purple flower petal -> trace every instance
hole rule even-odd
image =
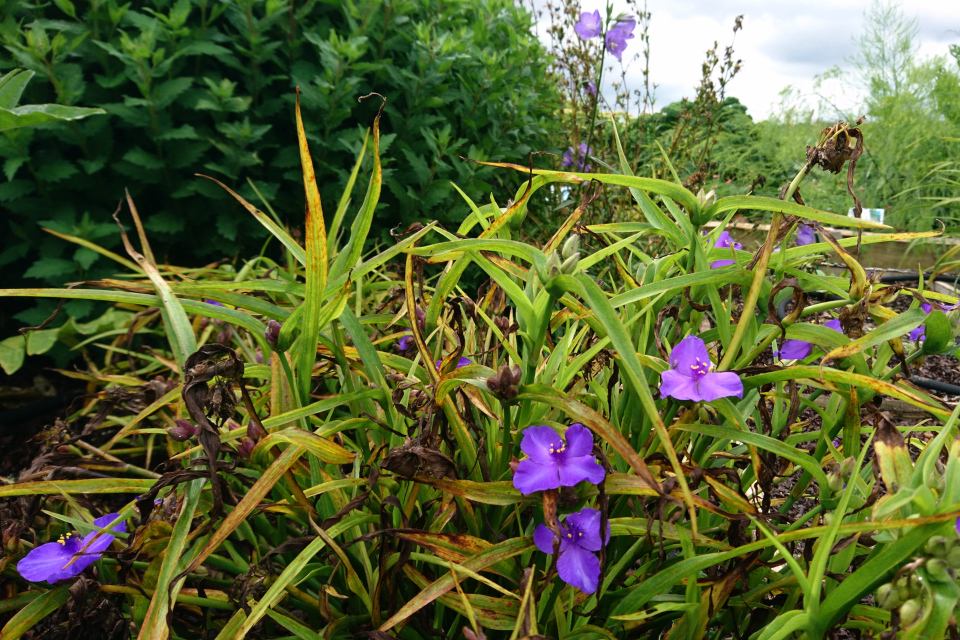
[[[553,544],[554,546],[555,534],[544,524],[539,524],[534,533],[533,538],[535,544],[539,550],[548,555],[552,555],[554,551]]]
[[[205,299],[204,302],[211,305],[216,306],[223,307],[224,305],[219,302],[216,301],[211,299]]]
[[[809,356],[814,346],[809,342],[793,339],[787,339],[784,343],[779,353],[779,357],[783,359],[790,359],[801,360]]]
[[[565,458],[559,468],[559,482],[560,486],[574,486],[584,480],[588,481],[593,484],[598,484],[605,478],[605,470],[597,461],[595,456],[589,454],[588,456],[572,457]]]
[[[562,162],[560,166],[565,167],[573,165],[574,161],[572,155],[570,151],[562,153]],[[571,149],[572,151],[572,146]]]
[[[600,574],[600,565],[598,557],[592,552],[577,546],[571,546],[560,555],[557,564],[558,575],[564,582],[580,589],[586,593],[592,593],[597,590]]]
[[[587,91],[590,95],[595,97],[597,94],[597,87],[595,83],[591,81],[588,81],[586,88]]]
[[[812,226],[804,224],[800,224],[795,244],[798,246],[803,246],[811,244],[815,242],[814,230]]]
[[[662,397],[672,397],[679,400],[699,400],[699,394],[697,390],[697,381],[692,377],[684,375],[673,369],[668,369],[661,374],[661,381],[660,392]]]
[[[600,34],[602,30],[602,22],[599,9],[591,13],[587,12],[582,12],[580,21],[574,25],[574,29],[578,36],[583,40],[588,40]]]
[[[90,554],[99,554],[109,548],[115,536],[105,533],[94,539],[99,531],[94,531],[83,537],[83,545],[86,546],[89,541],[93,540],[92,544],[86,547],[85,553]],[[98,518],[94,520],[94,526],[100,529],[110,524],[119,514],[113,513]],[[126,524],[123,520],[110,530],[122,533],[126,533]]]
[[[923,311],[927,314],[931,312],[933,308],[931,304],[925,303],[921,306],[921,307]]]
[[[578,535],[576,545],[591,551],[599,551],[604,545],[604,541],[608,543],[611,535],[611,529],[608,521],[607,528],[607,534],[602,542],[600,535],[600,529],[601,515],[599,511],[591,508],[584,508],[578,513],[571,514],[563,521],[566,527],[582,535]]]
[[[710,263],[710,269],[716,269],[721,267],[734,265],[737,263],[733,260],[721,260]]]
[[[567,428],[564,436],[566,441],[565,455],[569,457],[578,457],[591,455],[593,450],[593,437],[591,431],[579,423],[574,423]]]
[[[955,528],[959,536],[960,534],[960,518],[958,518],[955,524]]]
[[[702,400],[709,401],[715,400],[723,397],[736,396],[742,398],[743,394],[743,385],[741,379],[736,373],[730,372],[709,372],[702,376],[697,384],[697,389]]]
[[[73,555],[80,547],[80,540],[72,535],[61,542],[50,542],[35,548],[17,563],[17,570],[23,578],[31,582],[54,582],[58,580],[68,578],[75,574],[69,571],[63,571],[63,567],[68,563]]]
[[[909,338],[912,341],[917,341],[925,339],[925,327],[926,326],[922,325],[910,331]]]
[[[525,459],[520,461],[513,477],[513,486],[524,495],[529,495],[536,492],[559,488],[561,484],[560,466],[555,463],[548,464],[539,464],[530,459]]]
[[[553,454],[564,448],[564,443],[554,429],[548,426],[531,426],[524,430],[520,450],[536,463],[544,465],[556,465],[556,459]]]
[[[706,367],[708,369],[711,363],[707,349],[703,340],[696,336],[691,336],[686,337],[675,346],[670,355],[670,363],[672,368],[677,370],[684,374]]]
[[[400,338],[397,344],[397,348],[401,351],[406,351],[411,348],[414,344],[414,338],[409,335],[405,335]]]
[[[832,319],[824,324],[825,327],[832,329],[840,333],[843,333],[841,323],[839,319]]]
[[[719,234],[717,241],[713,245],[714,248],[728,248],[733,247],[734,249],[741,250],[743,246],[739,243],[734,241],[728,231],[724,231]]]

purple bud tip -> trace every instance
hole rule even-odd
[[[251,420],[248,423],[246,432],[248,437],[255,442],[257,442],[267,435],[267,434],[263,427]]]
[[[281,323],[275,320],[269,320],[265,332],[265,338],[267,342],[271,347],[275,347],[277,345],[279,338],[279,334],[282,327]]]
[[[168,428],[167,431],[168,435],[177,442],[184,442],[195,436],[198,432],[198,428],[189,421],[184,419],[179,419],[175,420],[176,426]]]
[[[237,446],[237,451],[238,455],[244,458],[249,458],[256,444],[251,438],[247,437],[243,437],[241,441],[240,445]]]

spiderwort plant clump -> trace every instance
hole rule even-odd
[[[96,518],[93,524],[98,529],[82,537],[74,533],[68,533],[62,536],[56,541],[47,543],[37,547],[28,553],[17,565],[17,570],[24,579],[33,582],[55,582],[77,576],[86,568],[101,557],[110,546],[116,535],[101,533],[105,527],[118,517],[117,512]],[[126,522],[120,522],[109,530],[126,534]]]

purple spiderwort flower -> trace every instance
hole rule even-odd
[[[588,148],[586,143],[580,143],[578,153],[572,146],[568,147],[568,151],[563,153],[562,158],[561,166],[566,167],[576,164],[578,171],[584,172],[588,172],[592,169],[592,165],[586,164],[587,156],[594,153],[593,148]]]
[[[913,341],[924,340],[925,338],[925,325],[921,325],[910,332],[909,339]],[[960,301],[956,304],[952,305],[939,305],[943,311],[951,311],[960,307]],[[934,308],[932,305],[925,303],[921,307],[926,314],[929,314]]]
[[[461,356],[455,368],[456,369],[472,364],[472,360],[465,357]],[[441,367],[443,360],[437,360],[436,363],[437,370],[439,371]]]
[[[804,224],[800,224],[795,243],[798,246],[803,246],[811,244],[815,242],[814,230],[812,226]]]
[[[743,385],[738,375],[731,372],[714,372],[710,370],[712,364],[704,342],[699,337],[690,335],[675,346],[670,356],[671,368],[662,373],[660,391],[663,397],[669,396],[679,400],[710,401],[729,396],[743,397]]]
[[[529,457],[520,461],[513,479],[514,487],[525,495],[540,491],[574,486],[584,480],[597,484],[605,478],[605,471],[593,454],[593,437],[589,430],[578,422],[569,426],[565,433],[565,443],[550,426],[531,426],[524,430],[520,450]]]
[[[99,530],[81,537],[74,533],[69,533],[63,536],[57,541],[47,543],[35,548],[19,561],[17,569],[22,577],[31,582],[40,582],[45,581],[51,583],[76,576],[100,557],[109,547],[116,536],[105,533],[94,539]],[[113,513],[94,519],[94,526],[101,529],[112,522],[119,514]],[[111,531],[126,533],[126,522],[119,522]],[[72,563],[67,566],[83,548],[82,554]]]
[[[623,51],[627,48],[627,40],[634,38],[633,32],[637,23],[633,20],[619,22],[606,33],[606,48],[609,53],[614,56],[617,60],[621,60]]]
[[[715,248],[732,248],[736,250],[742,250],[742,245],[739,243],[734,241],[728,231],[722,231],[713,246]],[[711,263],[709,268],[713,269],[736,264],[735,260],[719,260]]]
[[[812,343],[801,340],[793,339],[789,339],[785,341],[777,355],[780,359],[797,360],[801,360],[809,356],[813,349]],[[832,319],[824,324],[825,327],[832,329],[840,333],[843,333],[840,321],[839,319]]]
[[[580,21],[574,25],[574,29],[578,36],[583,40],[588,40],[600,34],[602,30],[602,21],[599,9],[591,13],[587,12],[582,12]]]
[[[221,303],[211,299],[205,299],[204,302],[211,305],[216,306],[222,307],[225,306]]]
[[[586,86],[586,90],[589,95],[596,97],[597,93],[597,88],[596,84],[592,81],[588,81]]]
[[[600,563],[596,554],[610,541],[611,529],[608,521],[606,535],[601,537],[600,525],[601,513],[593,508],[585,508],[578,513],[568,515],[560,525],[561,534],[559,550],[560,556],[557,562],[558,574],[563,581],[589,594],[597,590],[600,574]],[[539,550],[549,555],[554,553],[555,534],[545,524],[540,524],[535,531],[533,536],[535,544]]]
[[[415,341],[412,335],[403,335],[396,344],[396,349],[401,352],[405,352],[411,348],[415,345]]]

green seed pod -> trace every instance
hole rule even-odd
[[[901,601],[897,591],[891,584],[887,583],[880,586],[877,591],[875,599],[877,603],[881,608],[889,611],[899,606]]]
[[[924,565],[931,580],[938,582],[947,582],[952,580],[947,562],[945,560],[938,558],[931,559],[928,559]]]
[[[567,259],[578,252],[580,238],[577,234],[573,234],[563,244],[561,252],[564,259]]]
[[[939,558],[945,558],[949,550],[947,537],[941,536],[935,536],[930,538],[926,544],[926,551],[928,555]]]
[[[920,612],[922,606],[919,599],[909,599],[900,606],[899,611],[900,621],[902,626],[909,626],[916,620]]]

